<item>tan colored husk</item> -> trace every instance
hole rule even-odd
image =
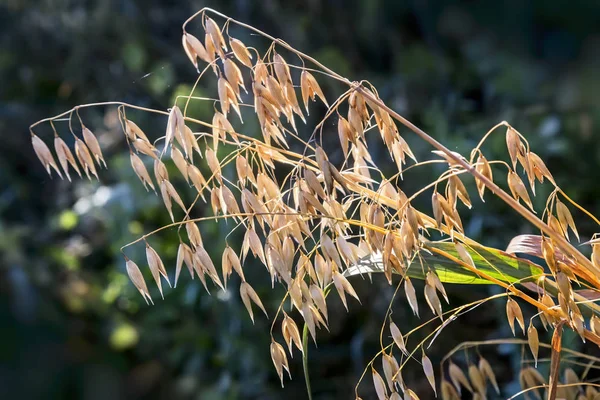
[[[153,302],[142,274],[139,268],[136,263],[131,260],[127,259],[126,262],[126,270],[129,277],[132,282],[136,288],[140,293],[148,305],[148,301],[153,304]]]
[[[451,380],[454,386],[460,395],[462,391],[460,386],[465,387],[468,391],[472,393],[473,389],[469,381],[461,369],[457,365],[450,361],[448,372]]]
[[[260,299],[254,290],[247,282],[243,281],[240,286],[240,295],[243,303],[248,312],[253,323],[254,323],[254,316],[251,303],[253,302],[255,304],[262,310],[267,317],[269,317]]]
[[[89,179],[91,179],[89,173],[90,172],[99,180],[97,173],[93,158],[92,158],[86,145],[82,140],[77,138],[75,142],[75,153],[77,157],[79,162],[82,166],[84,171]]]
[[[293,358],[292,347],[292,343],[299,350],[303,353],[302,341],[299,330],[296,324],[292,318],[285,314],[284,319],[282,323],[282,334],[288,346],[288,351]]]
[[[81,178],[81,173],[73,155],[67,144],[66,144],[62,138],[55,136],[54,143],[55,151],[60,164],[63,170],[69,181],[71,180],[68,167],[69,163]]]
[[[286,354],[284,349],[278,342],[272,341],[270,348],[271,358],[281,382],[281,386],[284,387],[283,380],[283,368],[287,371],[291,379],[291,374],[290,372]]]
[[[160,257],[156,251],[146,242],[146,255],[149,267],[153,276],[154,280],[157,285],[162,298],[164,299],[160,276],[162,275],[169,285],[171,286],[166,270],[162,261]]]
[[[478,367],[482,376],[490,382],[494,388],[497,394],[500,394],[500,389],[495,375],[488,361],[484,358],[480,356]]]
[[[134,171],[140,180],[143,184],[145,189],[148,190],[147,185],[151,187],[153,191],[156,191],[154,185],[150,176],[142,160],[135,154],[131,151],[130,156],[131,165]]]
[[[428,381],[430,385],[434,391],[434,393],[437,398],[437,391],[436,387],[434,371],[433,366],[430,359],[428,358],[424,352],[423,352],[421,361],[422,363],[423,370]]]
[[[252,67],[251,59],[253,58],[250,52],[241,40],[234,38],[230,37],[229,41],[232,50],[235,56],[241,63],[250,68]]]
[[[387,394],[387,389],[384,381],[379,373],[373,368],[372,369],[372,376],[373,382],[377,396],[379,400],[386,400],[388,399]]]
[[[149,156],[155,159],[158,159],[157,152],[156,148],[149,142],[147,140],[140,138],[136,138],[132,143],[138,153],[141,153]]]
[[[86,145],[95,158],[95,159],[99,166],[101,161],[106,169],[107,166],[103,156],[100,145],[96,137],[91,130],[84,126],[82,128],[82,135]]]

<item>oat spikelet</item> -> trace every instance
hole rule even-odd
[[[154,159],[158,159],[157,152],[156,148],[148,141],[141,138],[137,138],[132,142],[134,146],[138,153],[141,153],[149,156],[153,158]]]
[[[399,365],[396,359],[392,356],[384,353],[382,357],[382,365],[384,372],[385,379],[391,392],[395,391],[395,378],[394,378],[396,374],[399,370]]]
[[[489,363],[485,358],[481,357],[479,361],[478,367],[481,374],[484,378],[490,381],[495,390],[498,395],[500,394],[500,389],[495,375]]]
[[[254,323],[254,317],[251,302],[255,303],[264,313],[268,319],[268,315],[260,299],[257,294],[254,290],[247,282],[243,281],[240,286],[240,294],[242,301],[248,312],[250,316],[253,323]]]
[[[302,342],[299,330],[296,324],[293,319],[286,314],[285,314],[284,319],[282,323],[282,334],[288,346],[289,353],[293,358],[292,347],[293,343],[299,351],[303,352]]]
[[[136,263],[129,259],[126,259],[126,268],[128,275],[130,279],[134,285],[138,290],[148,305],[148,301],[153,304],[153,302],[150,295],[146,284],[142,274],[139,268]]]
[[[422,364],[423,370],[429,383],[434,391],[434,392],[437,398],[437,391],[436,387],[434,371],[433,366],[431,360],[427,357],[425,353],[423,351],[422,358]]]
[[[531,321],[527,331],[527,337],[529,346],[535,361],[535,367],[537,368],[538,355],[539,345],[539,339],[537,330],[533,325]]]
[[[149,142],[148,138],[138,125],[132,121],[126,119],[125,122],[125,132],[129,140],[133,141],[137,138],[139,138],[147,142]]]
[[[523,315],[521,310],[517,302],[513,298],[508,298],[506,308],[507,318],[512,332],[514,336],[515,334],[514,321],[517,320],[523,331],[523,334],[525,334],[525,325]]]
[[[513,128],[509,126],[506,132],[506,141],[513,168],[516,168],[517,158],[519,152],[522,145],[518,134]]]
[[[162,275],[170,286],[171,286],[166,270],[162,261],[157,252],[146,242],[146,255],[150,270],[157,285],[162,298],[164,299],[161,282],[160,276]]]
[[[216,49],[221,55],[224,59],[224,54],[222,49],[227,50],[227,45],[224,39],[220,29],[216,22],[210,18],[207,17],[205,21],[206,23],[206,30],[208,34],[209,34]]]
[[[158,160],[154,160],[154,174],[157,182],[161,182],[164,180],[169,180],[169,177],[167,169],[165,165],[162,161]]]
[[[484,379],[479,370],[475,364],[470,364],[468,370],[469,378],[472,384],[474,389],[484,398],[486,397],[486,384]]]
[[[529,208],[533,210],[533,206],[526,188],[524,184],[518,175],[513,171],[509,171],[507,180],[509,188],[513,196],[517,200],[522,199],[529,207]]]
[[[569,210],[564,203],[557,199],[556,204],[556,211],[559,222],[568,240],[568,236],[567,231],[569,226],[579,241],[579,235],[575,223],[571,214]]]
[[[358,296],[351,285],[345,277],[336,270],[332,273],[332,278],[337,291],[347,311],[348,309],[345,293],[349,294],[360,302],[360,300]]]
[[[147,185],[151,187],[154,192],[155,188],[151,178],[142,160],[135,154],[131,151],[130,156],[131,164],[134,171],[140,180],[143,184],[145,189],[148,191]]]
[[[273,340],[270,346],[270,351],[273,363],[275,367],[281,382],[281,386],[284,387],[283,380],[283,368],[287,371],[291,380],[291,375],[287,359],[284,348],[278,343]]]
[[[450,361],[448,371],[450,378],[452,382],[459,394],[461,393],[461,386],[466,388],[469,392],[473,393],[473,389],[467,378],[461,369],[457,365]]]
[[[176,263],[176,271],[175,276],[174,287],[176,288],[179,277],[183,264],[185,263],[187,267],[192,279],[194,279],[193,266],[193,261],[192,257],[193,257],[191,248],[187,244],[180,242],[178,249]]]
[[[386,400],[388,399],[387,394],[387,389],[384,381],[380,374],[373,368],[372,369],[372,376],[373,382],[377,396],[379,400]]]
[[[77,157],[79,162],[82,166],[88,178],[91,179],[89,173],[90,172],[99,180],[96,170],[92,156],[90,154],[88,149],[86,145],[82,140],[77,138],[75,142],[75,153]]]
[[[311,98],[314,102],[315,98],[315,95],[319,97],[328,108],[329,106],[321,89],[318,83],[312,74],[305,70],[303,70],[301,74],[301,89],[303,101],[308,115],[308,99]]]
[[[36,135],[32,134],[32,145],[35,152],[38,158],[42,164],[45,168],[48,174],[51,175],[50,168],[51,167],[55,170],[62,180],[62,175],[55,162],[50,150],[46,144]]]
[[[180,150],[174,146],[171,149],[171,158],[175,165],[182,175],[187,182],[189,182],[188,168],[188,164]]]
[[[401,352],[407,355],[409,354],[407,349],[405,345],[404,339],[399,329],[396,324],[392,321],[391,323],[390,321],[390,331],[394,342]]]
[[[442,400],[460,400],[460,396],[459,394],[451,383],[444,379],[441,384],[441,388]]]
[[[88,148],[94,156],[97,163],[100,167],[100,161],[106,169],[107,166],[102,153],[101,148],[98,141],[96,137],[91,130],[84,126],[83,125],[82,131],[82,135],[86,144]]]
[[[252,60],[252,55],[250,52],[241,40],[234,38],[230,38],[229,42],[233,52],[235,56],[241,63],[250,68],[252,67],[251,58]]]
[[[475,168],[479,173],[488,179],[493,182],[493,175],[491,167],[489,163],[485,157],[481,153],[477,160],[477,164]],[[476,184],[478,192],[483,202],[485,198],[483,198],[486,187],[484,183],[480,180],[476,178]]]
[[[404,288],[406,296],[410,306],[413,311],[413,312],[418,318],[419,314],[418,307],[418,303],[415,289],[410,279],[411,278],[405,277]]]
[[[182,44],[187,55],[190,60],[197,70],[198,68],[197,58],[199,58],[203,61],[209,63],[213,62],[213,57],[211,57],[209,53],[199,39],[192,35],[184,31],[182,38]]]
[[[55,150],[60,164],[63,170],[69,181],[72,181],[68,169],[69,163],[81,178],[81,173],[73,155],[71,151],[67,145],[61,137],[55,136],[54,143]]]

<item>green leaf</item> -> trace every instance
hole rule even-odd
[[[533,281],[543,273],[543,269],[538,265],[528,260],[520,258],[497,249],[477,245],[465,246],[477,269],[489,276],[509,284],[520,282]],[[493,284],[493,282],[480,277],[475,273],[464,267],[460,264],[442,255],[423,249],[414,258],[408,269],[407,274],[410,278],[425,279],[425,275],[430,269],[435,271],[443,283],[472,284]],[[345,273],[346,277],[365,273],[384,272],[381,253],[364,258],[355,265],[350,267]],[[457,259],[461,259],[453,243],[449,242],[428,242],[425,247],[439,250]]]

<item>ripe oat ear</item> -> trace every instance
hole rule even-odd
[[[146,189],[158,191],[172,222],[143,235],[121,249],[144,241],[148,266],[162,297],[162,278],[170,285],[167,269],[174,261],[176,285],[185,264],[193,280],[196,274],[207,292],[209,280],[222,290],[240,277],[240,297],[252,321],[257,307],[267,314],[257,293],[246,280],[245,262],[249,253],[266,267],[262,278],[272,286],[282,286],[286,293],[272,319],[271,336],[278,325],[291,357],[294,346],[306,356],[297,324],[286,312],[302,318],[306,331],[316,344],[317,329],[328,328],[334,310],[326,298],[333,286],[347,310],[348,295],[360,299],[354,286],[360,277],[397,286],[380,331],[381,350],[369,365],[378,398],[392,399],[418,399],[417,394],[403,383],[402,369],[418,349],[423,351],[421,362],[424,374],[437,395],[434,366],[425,353],[425,342],[412,349],[416,332],[395,314],[395,307],[409,307],[419,318],[418,280],[424,281],[422,295],[435,318],[421,326],[437,324],[432,341],[461,314],[479,309],[477,303],[442,308],[441,296],[449,304],[448,284],[493,284],[507,291],[507,320],[514,336],[516,319],[528,340],[510,339],[530,348],[535,364],[543,344],[531,319],[526,330],[521,304],[534,306],[544,328],[554,328],[555,338],[566,326],[588,342],[600,343],[600,322],[593,292],[600,290],[600,240],[592,236],[590,259],[570,243],[570,232],[579,240],[576,224],[582,214],[598,221],[559,188],[541,157],[534,152],[525,136],[503,121],[490,130],[470,153],[469,159],[439,143],[386,105],[375,87],[366,81],[352,82],[284,42],[210,9],[202,9],[183,25],[182,49],[198,71],[199,61],[207,63],[188,96],[178,96],[168,112],[119,102],[85,104],[31,126],[32,146],[45,170],[71,179],[69,168],[98,178],[96,167],[106,164],[99,141],[84,124],[72,152],[54,128],[54,147],[58,165],[46,143],[32,129],[38,125],[72,119],[81,108],[117,105],[132,168]],[[474,193],[487,200],[498,198],[541,232],[514,238],[506,252],[479,244],[469,236],[469,210],[482,204],[472,200]],[[446,363],[454,353],[476,347],[478,364],[467,354],[464,372],[450,361],[447,379],[441,369],[440,391],[443,399],[457,399],[468,390],[477,399],[485,399],[488,381],[500,393],[494,372],[478,350],[495,341],[480,341],[475,344],[463,343],[441,360]],[[202,237],[201,228],[210,221],[223,224],[244,238],[239,250],[233,241],[216,255],[212,238]],[[164,260],[146,241],[163,230],[179,235],[177,254],[165,253]],[[125,109],[153,113],[163,119],[148,132],[161,136],[151,142],[139,126],[126,118]],[[576,393],[558,385],[558,339],[554,338],[549,397],[576,397]],[[509,150],[501,159],[486,159],[485,143],[497,129]],[[270,348],[273,364],[282,383],[284,368],[290,372],[285,348],[273,337]],[[132,283],[146,301],[152,302],[140,268],[126,257],[126,269]],[[524,388],[541,398],[534,387],[546,384],[537,369],[525,365],[519,377]],[[434,148],[434,157],[420,162],[421,154],[413,153],[405,127]],[[441,170],[439,178],[428,182],[409,181],[412,168],[434,165]],[[303,114],[317,97],[328,107],[324,119],[313,125]],[[321,85],[328,79],[347,86],[331,104],[325,99]],[[251,47],[228,35],[232,24],[255,33]],[[192,101],[210,101],[217,110],[207,119],[193,114]],[[185,28],[192,19],[201,19],[204,30],[191,34]],[[391,159],[391,170],[380,168],[381,155],[387,152]],[[198,85],[213,91],[205,97],[195,97],[193,92]],[[526,254],[549,266],[549,275],[536,262],[513,253]],[[431,207],[421,208],[418,198],[431,196]],[[564,380],[577,386],[579,377],[569,372]],[[494,182],[493,174],[507,173],[507,181]],[[393,302],[403,289],[408,303]],[[543,211],[536,208],[544,199],[533,200],[549,193]],[[550,186],[551,191],[535,190],[536,183]],[[383,376],[374,369],[380,355]],[[470,177],[474,178],[477,192],[471,193]],[[241,119],[232,124],[231,110]],[[154,171],[146,170],[151,159]],[[338,85],[327,85],[328,93]]]

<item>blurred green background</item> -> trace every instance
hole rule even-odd
[[[237,281],[230,282],[231,291],[208,296],[198,281],[191,281],[184,270],[178,288],[167,292],[163,302],[153,288],[156,306],[148,307],[127,279],[118,247],[170,221],[158,197],[146,193],[132,171],[114,107],[82,111],[82,117],[100,138],[109,166],[98,182],[76,180],[73,184],[48,177],[31,150],[28,125],[82,103],[115,99],[166,110],[176,95],[188,92],[196,75],[180,46],[181,22],[206,5],[281,38],[353,80],[368,79],[377,86],[384,101],[453,150],[468,152],[491,126],[505,119],[528,137],[534,151],[542,156],[565,191],[597,216],[600,108],[597,104],[600,82],[600,2],[587,0],[553,1],[286,0],[159,1],[151,0],[0,0],[0,399],[306,399],[299,353],[291,362],[293,378],[281,390],[269,356],[269,321],[261,316],[253,326],[237,295]],[[319,349],[309,348],[314,399],[349,399],[366,363],[378,350],[379,329],[394,288],[377,276],[372,284],[357,278],[354,282],[363,304],[352,303],[348,315],[335,295],[330,302],[330,332],[319,332]],[[503,302],[486,304],[449,326],[428,353],[434,364],[460,341],[509,337]],[[532,230],[501,203],[477,201],[464,226],[470,235],[484,244],[504,248],[512,236]],[[519,345],[479,349],[494,366],[505,397],[518,391],[516,376],[522,355]],[[250,281],[273,316],[283,290],[272,291],[263,268],[250,262],[247,267]],[[231,225],[206,223],[200,229],[218,261]],[[178,240],[174,231],[165,231],[150,240],[172,271]],[[494,287],[447,287],[454,306],[497,292]],[[423,399],[434,397],[417,363],[408,365],[403,377]],[[393,304],[394,319],[404,332],[417,323],[402,294]],[[403,189],[409,193],[432,179],[439,170],[426,168],[407,174]],[[151,137],[158,137],[165,120],[129,112]],[[489,158],[507,158],[501,133],[484,148]],[[408,132],[401,130],[420,159],[430,150]],[[250,45],[265,45],[257,37],[235,28],[235,36]],[[212,103],[192,107],[193,116],[211,118]],[[588,236],[598,229],[579,215],[578,228]],[[143,246],[134,246],[127,255],[144,266]],[[360,389],[364,399],[375,398],[369,377]],[[201,86],[196,93],[215,97],[214,83]],[[49,125],[35,131],[47,141],[52,137]],[[386,152],[374,145],[373,150],[385,168]],[[568,334],[565,345],[581,349],[580,341]],[[238,250],[240,238],[233,235],[228,242]],[[58,121],[57,129],[67,135],[67,124]],[[455,361],[465,367],[465,355],[461,353]],[[330,98],[335,88],[322,83]],[[428,195],[417,206],[428,207]],[[422,314],[431,316],[423,301]]]

